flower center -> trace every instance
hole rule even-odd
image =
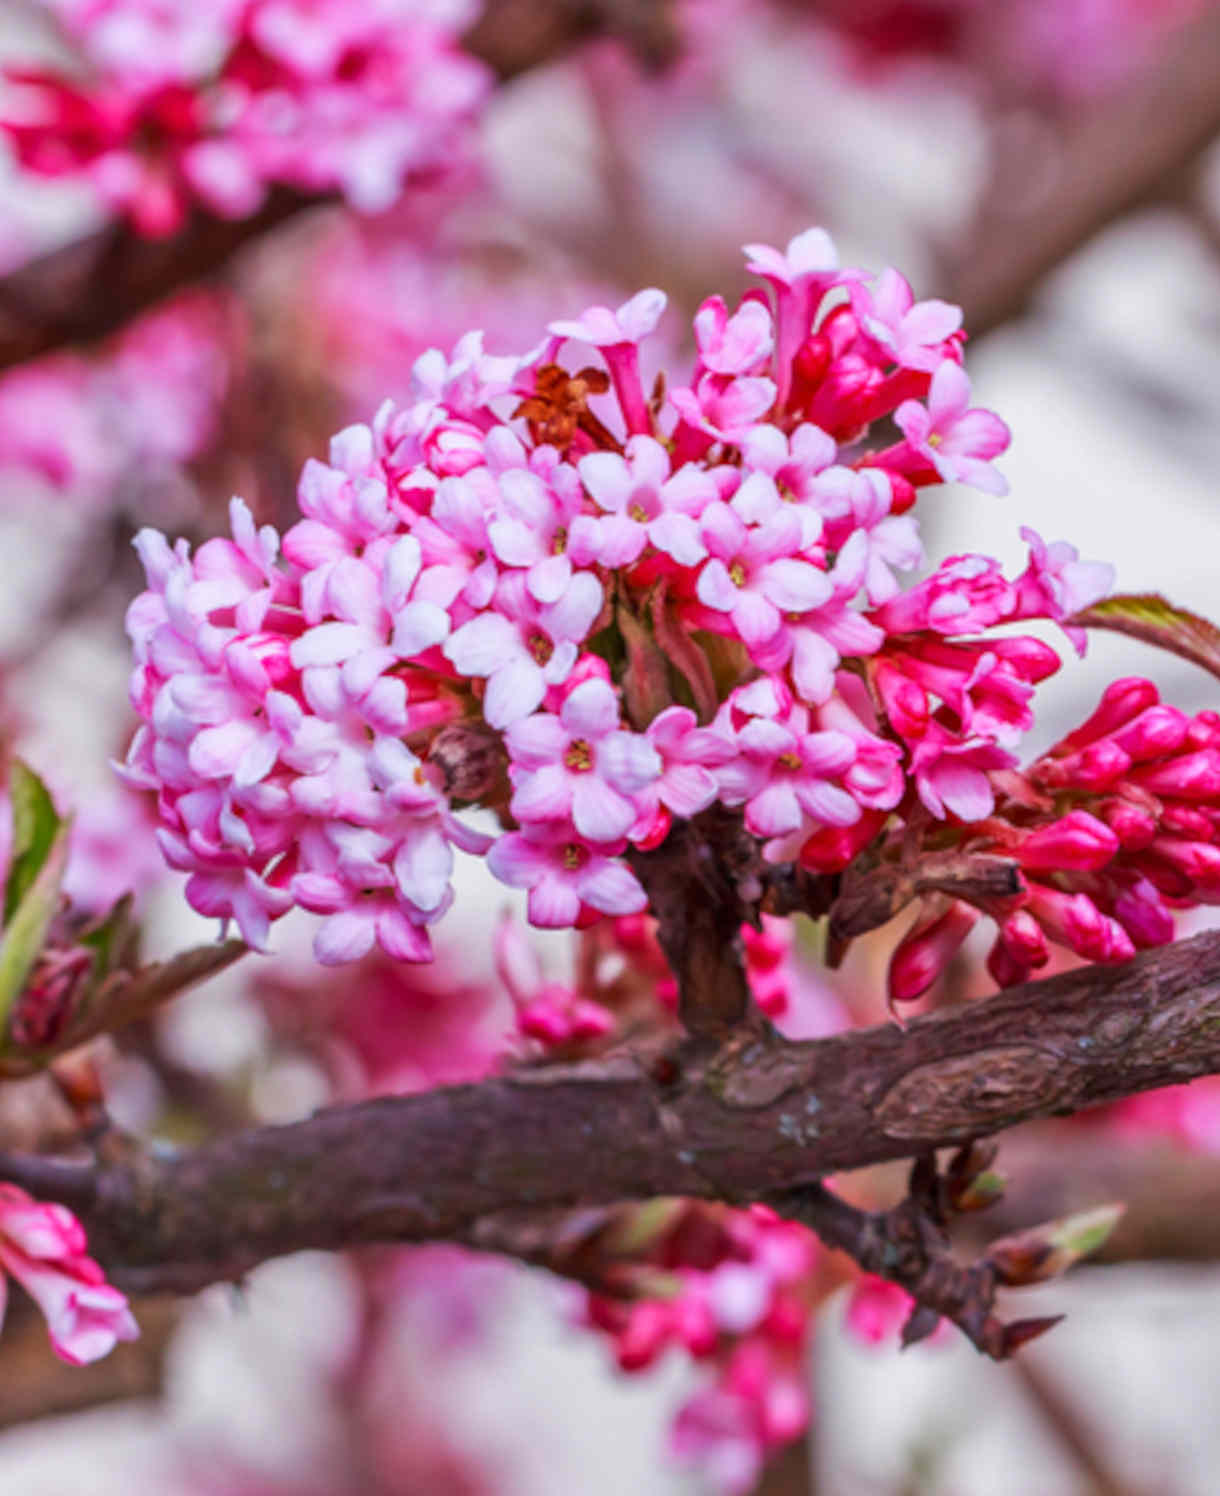
[[[630,518],[638,523],[643,523],[647,521],[647,513],[642,504],[637,501],[629,505],[628,514]]]
[[[943,440],[943,436],[939,433],[934,432],[928,436],[928,445],[935,447],[941,447]]]
[[[564,756],[564,763],[570,769],[577,772],[585,772],[591,770],[593,765],[593,754],[589,743],[583,739],[575,739],[570,744]]]
[[[566,527],[558,527],[554,533],[552,544],[552,552],[556,555],[562,555],[565,553],[568,541],[568,531]]]
[[[793,771],[797,770],[801,768],[801,761],[799,755],[794,751],[789,751],[779,755],[777,761],[778,765],[786,769]]]
[[[562,850],[562,860],[564,868],[568,870],[575,870],[581,867],[586,859],[587,853],[584,847],[575,843],[568,843]]]
[[[728,573],[731,580],[736,587],[740,588],[745,585],[747,573],[744,564],[739,560],[735,560],[728,569]]]
[[[527,646],[532,657],[540,665],[546,665],[550,660],[554,652],[554,644],[541,630],[536,630],[528,636]]]

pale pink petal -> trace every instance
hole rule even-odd
[[[546,690],[546,682],[542,671],[532,659],[522,655],[512,660],[494,672],[488,680],[483,700],[483,714],[490,725],[502,729],[514,722],[533,713],[541,703]]]
[[[636,821],[638,812],[631,801],[616,791],[597,774],[590,772],[573,777],[571,798],[573,823],[580,835],[593,842],[608,842],[620,840]]]
[[[592,860],[579,879],[580,898],[590,906],[606,914],[618,916],[642,912],[648,905],[647,895],[626,863],[619,859],[597,858]]]
[[[617,693],[607,681],[594,677],[579,684],[568,694],[560,710],[560,719],[565,729],[574,736],[597,738],[613,731],[619,727],[620,711]]]

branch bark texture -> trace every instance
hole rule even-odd
[[[479,1222],[500,1212],[578,1207],[672,1194],[744,1202],[775,1197],[834,1173],[988,1136],[1023,1121],[1074,1111],[1150,1088],[1220,1071],[1220,935],[1208,933],[1110,968],[1093,967],[1024,986],[929,1018],[814,1041],[790,1042],[749,1024],[719,1046],[691,1038],[658,1068],[626,1055],[517,1073],[475,1084],[331,1109],[299,1123],[241,1133],[176,1156],[152,1152],[90,1165],[32,1157],[0,1157],[0,1176],[76,1210],[87,1230],[91,1248],[118,1284],[134,1292],[185,1291],[241,1274],[267,1258],[305,1248],[337,1248],[372,1241],[476,1240]]]

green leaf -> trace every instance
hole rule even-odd
[[[1001,1282],[1009,1286],[1023,1286],[1060,1276],[1084,1257],[1098,1250],[1108,1238],[1125,1210],[1123,1203],[1112,1203],[1081,1212],[1022,1231],[993,1242],[987,1253]]]
[[[1159,594],[1120,594],[1106,598],[1064,621],[1069,625],[1117,632],[1164,649],[1200,666],[1213,675],[1220,677],[1220,628],[1202,616],[1176,606]]]
[[[1112,1203],[1078,1213],[1060,1220],[1050,1234],[1049,1241],[1056,1250],[1070,1252],[1076,1261],[1096,1251],[1105,1243],[1125,1211],[1124,1203]]]
[[[18,758],[9,765],[8,789],[12,812],[12,849],[4,899],[4,926],[11,922],[20,904],[46,862],[57,834],[66,823],[58,814],[48,791],[38,775]]]
[[[22,990],[45,944],[48,931],[60,905],[60,887],[67,863],[70,823],[61,822],[41,862],[34,880],[25,888],[21,899],[0,938],[0,1025],[6,1025],[13,1003]]]

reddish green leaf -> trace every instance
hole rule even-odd
[[[1116,632],[1159,647],[1197,664],[1212,674],[1220,677],[1220,628],[1202,616],[1176,606],[1158,594],[1119,594],[1104,599],[1066,620],[1070,625]]]

